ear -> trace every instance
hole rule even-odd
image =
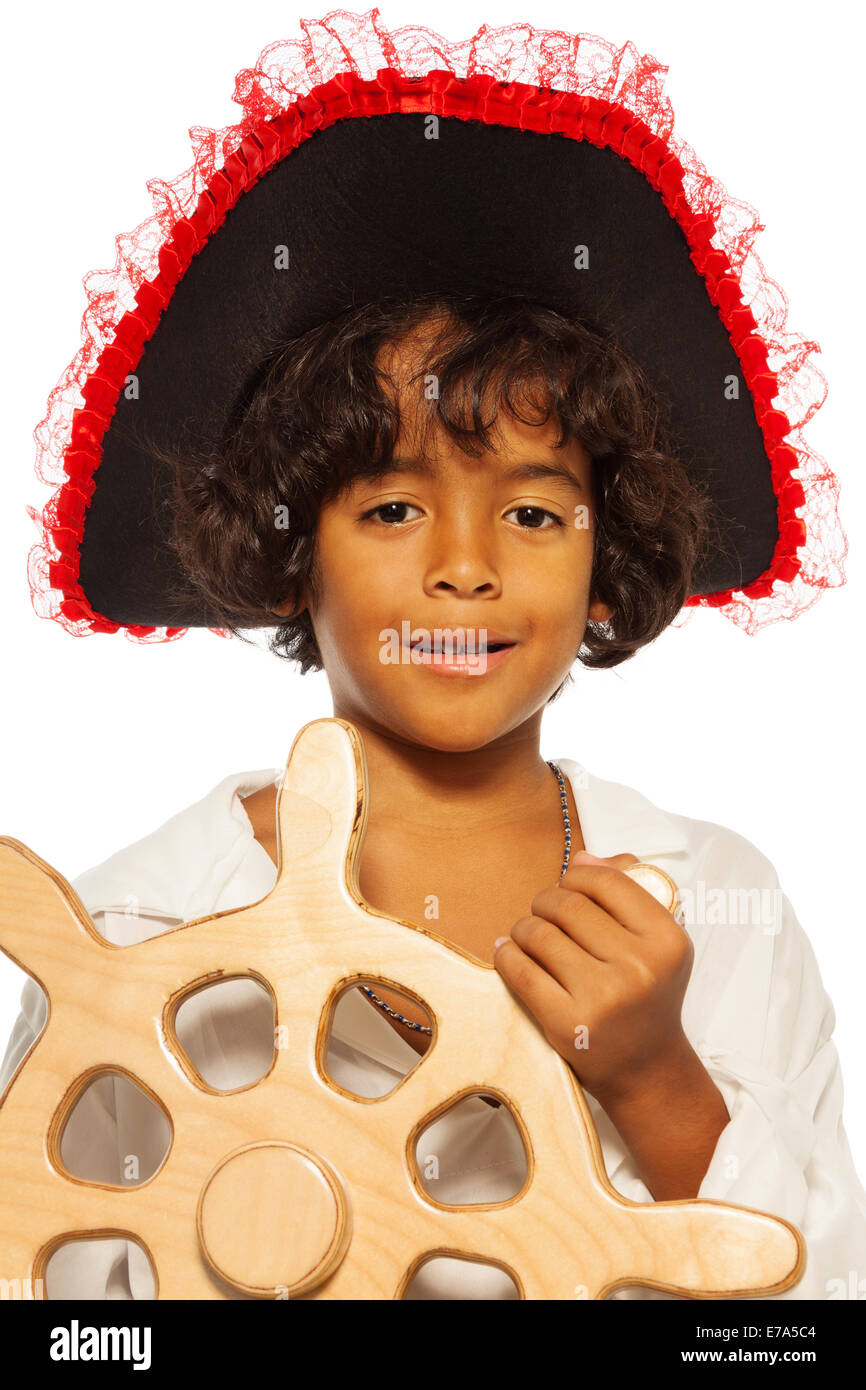
[[[593,599],[589,606],[587,618],[597,622],[606,622],[612,617],[612,609],[600,599]]]
[[[281,617],[299,617],[308,606],[306,593],[306,589],[304,589],[300,598],[297,602],[291,598],[287,599],[270,611],[275,614]]]

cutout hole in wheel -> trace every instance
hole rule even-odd
[[[323,1012],[317,1049],[318,1064],[326,1080],[352,1098],[363,1100],[380,1099],[394,1091],[428,1054],[435,1039],[435,1026],[431,1012],[420,997],[393,981],[359,976],[337,986]]]
[[[452,1300],[521,1300],[522,1293],[516,1279],[503,1265],[478,1259],[441,1254],[425,1255],[411,1274],[401,1297],[402,1301]]]
[[[528,1138],[505,1095],[494,1090],[478,1089],[453,1098],[420,1122],[409,1141],[408,1154],[413,1180],[424,1195],[436,1205],[450,1208],[505,1203],[515,1200],[527,1186],[529,1173]]]
[[[89,1235],[80,1233],[53,1241],[36,1262],[38,1296],[52,1301],[61,1300],[154,1300],[157,1296],[157,1280],[152,1260],[143,1245],[128,1232],[112,1231]]]
[[[223,1094],[246,1089],[262,1080],[275,1064],[277,1040],[276,1003],[272,989],[261,977],[250,974],[224,977],[188,985],[170,1000],[165,1013],[166,1033],[188,1076],[202,1088]]]
[[[139,1186],[153,1178],[163,1165],[171,1148],[172,1128],[168,1113],[159,1098],[127,1071],[113,1067],[92,1069],[75,1081],[58,1109],[48,1133],[49,1154],[57,1170],[80,1181],[124,1189]]]

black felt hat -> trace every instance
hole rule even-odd
[[[217,620],[195,600],[180,608],[169,596],[181,577],[158,517],[170,480],[142,439],[169,451],[219,437],[261,366],[282,342],[359,305],[393,294],[520,294],[612,333],[669,403],[674,440],[692,479],[705,484],[726,522],[727,553],[712,554],[694,578],[689,605],[713,605],[751,629],[780,616],[794,616],[840,577],[845,541],[835,513],[836,480],[800,439],[784,391],[803,413],[803,340],[781,332],[774,290],[751,248],[756,229],[674,133],[656,61],[597,39],[518,27],[478,31],[470,51],[419,28],[386,33],[375,10],[363,16],[333,11],[300,43],[271,46],[238,80],[245,118],[226,132],[192,131],[197,162],[172,185],[157,185],[156,216],[134,234],[123,242],[108,310],[104,278],[93,292],[83,348],[59,385],[41,427],[43,477],[60,462],[59,487],[40,517],[44,538],[31,554],[31,587],[37,609],[74,632],[127,630],[132,637],[160,640]],[[800,394],[790,387],[799,349]]]

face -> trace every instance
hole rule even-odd
[[[526,424],[500,409],[494,447],[475,458],[465,455],[436,420],[424,441],[422,427],[430,418],[430,402],[423,399],[423,381],[407,384],[407,368],[417,369],[418,338],[390,348],[379,360],[394,375],[402,422],[391,474],[375,480],[359,480],[321,510],[315,543],[321,581],[317,598],[304,594],[331,689],[336,716],[426,748],[462,753],[507,740],[524,727],[537,727],[546,703],[574,665],[588,618],[605,622],[611,609],[589,597],[594,527],[589,454],[574,440],[556,450],[557,423]],[[452,660],[462,631],[473,663]],[[485,640],[512,643],[502,655],[482,651]],[[429,659],[419,662],[411,647],[419,642]],[[276,611],[290,613],[294,607],[289,601]],[[539,466],[557,472],[538,475]]]

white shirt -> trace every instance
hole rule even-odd
[[[682,1011],[683,1029],[724,1098],[729,1116],[697,1194],[786,1218],[800,1230],[807,1244],[807,1265],[802,1279],[780,1299],[854,1298],[866,1264],[866,1195],[856,1173],[842,1121],[843,1085],[833,1034],[835,1015],[808,940],[768,860],[749,841],[725,827],[663,812],[634,789],[595,777],[573,759],[556,759],[570,782],[586,849],[600,857],[629,851],[667,871],[679,887],[696,953]],[[232,774],[162,826],[72,882],[100,931],[116,945],[132,944],[192,919],[252,904],[267,894],[276,882],[276,866],[256,838],[240,797],[281,780],[282,768]],[[500,1201],[521,1186],[523,1154],[505,1110],[473,1096],[422,1136],[440,1161],[437,1199],[450,1203]],[[362,1095],[383,1094],[419,1057],[360,990],[349,990],[334,1026],[328,1067],[339,1084]],[[139,1247],[121,1239],[65,1247],[50,1266],[47,1295],[53,1298],[152,1298],[150,1270]],[[211,1084],[226,1090],[257,1074],[255,1011],[247,989],[226,1006],[225,983],[218,1016],[209,1011],[207,992],[188,1024],[184,1042],[199,1064],[221,1069]],[[107,1079],[84,1095],[62,1151],[69,1166],[110,1142],[119,1156],[154,1150],[151,1110]],[[515,1298],[517,1291],[500,1269],[444,1258],[422,1268],[411,1294],[422,1299]],[[645,1204],[653,1201],[615,1127],[593,1097],[587,1096],[611,1184],[625,1197]],[[28,979],[0,1074],[1,1093],[45,1023],[45,995]],[[612,1298],[667,1300],[676,1295],[636,1287],[617,1291]]]

